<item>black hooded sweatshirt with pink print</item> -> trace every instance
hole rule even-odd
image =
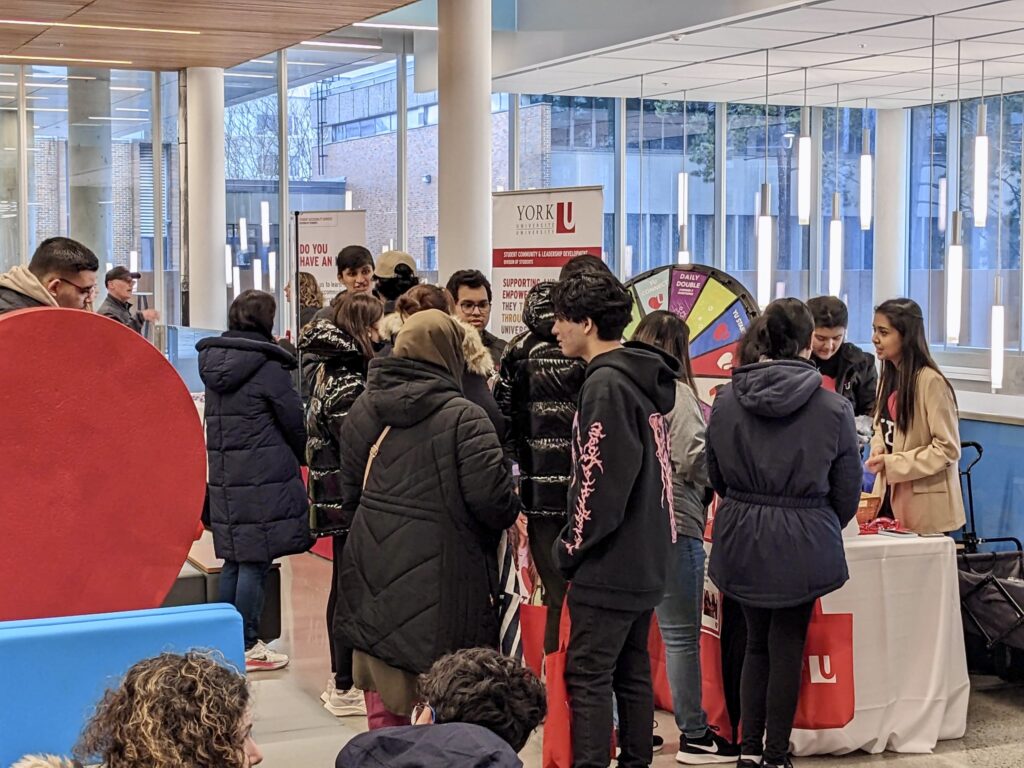
[[[655,607],[663,597],[670,546],[675,539],[671,452],[666,415],[674,408],[678,362],[650,346],[631,342],[624,347],[596,356],[587,368],[573,432],[573,469],[568,497],[568,523],[555,547],[560,569],[571,582],[574,598],[587,605],[623,610],[645,610]]]

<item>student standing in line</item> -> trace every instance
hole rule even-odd
[[[206,387],[206,426],[210,514],[216,555],[225,561],[220,578],[220,601],[234,605],[242,617],[247,671],[276,670],[288,664],[288,656],[270,649],[259,637],[259,622],[263,607],[267,574],[275,558],[307,551],[312,543],[308,521],[308,497],[299,467],[305,464],[306,432],[300,395],[294,388],[290,372],[296,365],[296,359],[276,343],[272,334],[277,303],[272,295],[258,290],[245,290],[230,304],[228,319],[229,330],[218,337],[203,339],[198,343],[200,375]]]
[[[884,302],[875,310],[873,340],[882,369],[871,454],[866,467],[876,474],[876,492],[884,497],[880,516],[894,517],[908,529],[920,533],[950,532],[964,526],[965,514],[958,470],[961,449],[956,399],[952,386],[939,370],[929,351],[921,307],[911,299],[901,298]]]
[[[342,508],[341,454],[340,431],[351,407],[365,389],[368,363],[373,357],[373,343],[379,339],[378,325],[383,315],[383,302],[369,294],[345,293],[334,306],[334,320],[315,320],[304,328],[299,340],[299,349],[322,361],[316,368],[306,415],[308,436],[306,451],[309,469],[308,488],[311,506],[311,524],[316,535],[332,534],[333,551],[331,588],[327,606],[327,621],[332,673],[321,697],[327,710],[336,716],[366,715],[363,692],[354,686],[352,667],[353,649],[339,634],[333,631],[341,560],[351,521]]]
[[[518,460],[523,511],[528,520],[527,533],[530,553],[543,587],[544,606],[548,607],[544,641],[544,653],[554,652],[558,646],[559,621],[566,585],[553,554],[555,545],[566,522],[567,498],[571,460],[571,437],[578,396],[583,383],[586,362],[564,355],[553,332],[555,319],[551,296],[556,283],[543,281],[529,290],[521,317],[527,330],[515,337],[504,350],[494,396],[508,424],[508,450]],[[597,257],[585,254],[570,259],[562,268],[558,279],[563,280],[584,272],[611,274],[607,266]]]
[[[703,538],[710,492],[705,449],[705,422],[696,393],[689,353],[689,330],[684,320],[667,311],[655,311],[646,316],[634,332],[633,340],[648,344],[670,355],[680,363],[680,373],[676,383],[676,403],[667,420],[671,447],[672,482],[677,539],[668,562],[668,574],[664,595],[656,610],[666,650],[666,659],[676,723],[681,735],[676,761],[685,765],[723,764],[736,761],[740,750],[709,728],[706,712],[702,708],[701,669],[699,643],[704,587],[705,555]]]
[[[742,752],[738,768],[790,768],[789,741],[798,698],[806,635],[816,599],[841,587],[849,579],[841,531],[857,512],[862,474],[852,407],[845,399],[822,388],[821,375],[810,362],[813,319],[807,307],[797,299],[773,301],[748,332],[743,360],[760,360],[733,370],[732,381],[719,392],[707,426],[708,477],[722,500],[715,519],[709,576],[724,594],[741,605],[747,625],[747,645],[741,680]]]
[[[612,694],[616,695],[619,718],[619,767],[649,766],[653,758],[652,729],[654,706],[647,642],[653,610],[663,598],[671,543],[675,540],[670,444],[665,419],[675,403],[678,362],[644,344],[623,346],[620,338],[631,317],[632,297],[611,274],[583,273],[559,282],[551,292],[555,319],[553,331],[566,358],[580,358],[588,363],[573,429],[572,470],[568,500],[570,518],[555,546],[559,568],[570,584],[566,599],[571,621],[565,681],[571,700],[574,767],[583,768],[608,766],[613,725]]]

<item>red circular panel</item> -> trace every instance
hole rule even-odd
[[[159,607],[178,574],[194,535],[203,503],[206,466],[202,427],[190,395],[174,369],[156,349],[137,334],[114,321],[78,310],[37,309],[0,316],[0,466],[3,478],[0,482],[0,621]]]

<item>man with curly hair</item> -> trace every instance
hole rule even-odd
[[[253,740],[250,692],[244,676],[220,663],[210,653],[191,651],[184,654],[164,653],[137,663],[129,669],[120,685],[105,692],[74,750],[77,763],[50,756],[29,756],[14,764],[22,768],[70,768],[74,765],[101,765],[106,768],[249,768],[262,762],[264,756]]]
[[[398,768],[434,766],[450,768],[470,768],[486,766],[493,768],[520,768],[522,764],[517,755],[546,715],[545,687],[527,667],[491,648],[471,648],[441,657],[418,681],[420,703],[413,713],[413,725],[380,729],[357,736],[342,749],[336,761],[336,768],[365,768],[382,765]]]
[[[653,757],[653,693],[647,644],[653,609],[662,601],[671,543],[675,541],[671,454],[665,415],[674,407],[679,363],[653,347],[633,342],[623,345],[622,335],[631,318],[632,296],[611,274],[583,273],[559,282],[552,291],[555,321],[553,331],[566,358],[581,358],[587,365],[573,429],[572,471],[568,496],[568,522],[554,546],[559,567],[570,585],[566,600],[571,620],[565,679],[571,702],[574,767],[608,766],[613,724],[612,693],[616,694],[619,719],[620,768],[650,765]]]

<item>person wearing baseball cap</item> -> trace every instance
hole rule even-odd
[[[394,312],[395,304],[400,296],[419,284],[420,280],[416,274],[416,262],[410,254],[400,251],[393,250],[384,252],[376,262],[374,273],[377,294],[385,301],[385,309],[386,315]]]
[[[146,309],[133,311],[133,306],[130,300],[133,295],[135,281],[141,277],[140,273],[129,271],[125,266],[117,266],[107,272],[105,278],[105,282],[108,294],[98,310],[98,314],[119,322],[140,334],[146,321],[154,322],[159,320],[159,313],[153,309]]]

